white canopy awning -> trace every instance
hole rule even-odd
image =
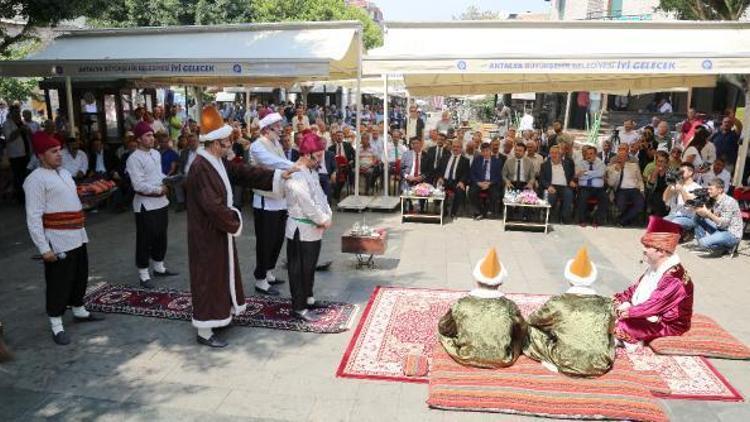
[[[403,73],[407,90],[413,95],[533,92],[588,90],[613,91],[652,89],[656,90],[688,86],[713,86],[717,74],[750,73],[750,22],[620,22],[598,21],[542,22],[494,21],[482,22],[387,23],[383,47],[370,51],[364,59],[363,74]]]
[[[324,79],[357,78],[360,22],[311,22],[272,24],[253,24],[206,26],[191,26],[71,31],[57,38],[44,50],[19,61],[0,61],[0,76],[69,76],[76,79],[101,78],[145,79],[155,83],[201,85],[237,85],[288,86],[297,81]]]

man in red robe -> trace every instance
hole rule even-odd
[[[200,141],[204,144],[192,164],[185,183],[188,224],[188,250],[193,313],[193,324],[198,330],[197,343],[212,347],[223,348],[228,344],[214,335],[213,329],[229,325],[233,316],[243,313],[246,307],[234,238],[241,234],[243,224],[241,212],[233,206],[232,185],[236,184],[249,187],[278,192],[282,189],[281,177],[289,178],[289,172],[275,171],[240,163],[230,163],[225,158],[231,147],[230,136],[232,132],[231,126],[225,124],[218,111],[210,106],[202,110]]]
[[[648,267],[642,276],[624,292],[613,295],[618,317],[615,329],[615,335],[625,347],[632,350],[656,338],[666,336],[679,336],[690,328],[693,304],[693,284],[675,251],[679,241],[681,230],[680,226],[656,216],[651,216],[646,234],[640,239],[644,249],[643,255]]]

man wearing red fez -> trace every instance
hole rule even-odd
[[[300,156],[296,165],[302,169],[285,182],[288,216],[285,233],[287,244],[288,275],[294,316],[304,321],[311,322],[316,321],[317,317],[308,311],[319,307],[313,295],[314,276],[321,247],[321,241],[324,231],[331,227],[332,211],[328,203],[327,197],[320,184],[317,168],[325,157],[325,144],[318,135],[306,129],[299,147]]]
[[[133,208],[136,218],[136,250],[135,257],[141,287],[150,289],[154,287],[149,270],[150,266],[155,277],[164,277],[178,275],[166,269],[164,261],[167,247],[168,209],[169,204],[167,187],[164,183],[165,176],[162,171],[160,154],[154,147],[154,131],[146,121],[141,121],[134,127],[134,133],[138,144],[137,149],[130,154],[126,162],[126,170],[130,178],[133,189],[135,193],[133,200]]]
[[[66,345],[70,343],[70,338],[64,329],[62,318],[68,306],[72,308],[74,322],[84,322],[99,321],[104,318],[89,312],[84,308],[84,295],[86,290],[88,277],[87,233],[84,227],[84,215],[73,178],[62,166],[61,144],[47,132],[39,131],[32,136],[32,146],[40,165],[26,179],[23,186],[26,197],[26,208],[27,224],[31,239],[39,251],[43,260],[46,285],[46,310],[50,321],[54,342],[59,345]]]
[[[614,296],[618,319],[615,329],[615,335],[627,349],[631,350],[658,337],[669,336],[679,336],[690,328],[693,304],[693,284],[675,251],[680,238],[681,226],[656,216],[651,215],[646,234],[641,238],[644,259],[648,267],[642,276],[625,291]]]
[[[197,343],[218,349],[228,344],[213,333],[213,329],[228,326],[233,317],[244,312],[246,305],[235,240],[242,233],[243,219],[239,210],[234,205],[232,185],[263,189],[281,195],[282,178],[289,177],[291,171],[272,170],[235,162],[228,162],[226,157],[232,146],[232,127],[226,124],[216,108],[210,106],[202,109],[199,140],[203,145],[190,167],[185,183],[187,215],[188,251],[193,312],[192,324],[198,330]]]

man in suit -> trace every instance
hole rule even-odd
[[[517,143],[514,148],[514,154],[505,161],[502,172],[502,177],[505,182],[506,189],[516,189],[520,190],[527,189],[534,189],[535,177],[534,165],[531,159],[527,157],[525,144],[521,143]]]
[[[177,163],[177,170],[178,174],[184,176],[183,179],[174,184],[175,189],[176,207],[176,212],[181,212],[185,210],[185,200],[184,179],[187,175],[195,157],[196,159],[199,145],[198,139],[198,135],[194,133],[187,134],[186,143],[186,147],[180,153]]]
[[[562,155],[559,145],[555,145],[549,148],[549,158],[543,162],[540,169],[539,180],[540,186],[542,193],[547,192],[549,202],[552,207],[551,211],[553,220],[557,220],[561,218],[564,225],[572,221],[573,209],[574,190],[576,186],[575,177],[575,165],[572,160]]]
[[[426,176],[424,169],[424,163],[426,159],[426,153],[422,149],[422,140],[416,136],[410,139],[411,145],[411,150],[405,152],[401,164],[402,168],[401,177],[402,184],[401,189],[403,191],[425,180]],[[420,209],[424,212],[425,205],[425,201],[420,201]],[[409,200],[407,207],[411,211],[413,207]]]
[[[333,188],[333,197],[338,201],[340,198],[342,189],[348,181],[351,171],[354,165],[355,157],[355,153],[352,145],[345,141],[342,129],[337,129],[331,133],[333,143],[328,150],[334,154],[334,159],[336,167],[336,176]]]
[[[334,152],[327,150],[324,153],[323,160],[321,160],[317,169],[322,189],[326,196],[329,203],[332,201],[332,191],[331,187],[335,182],[336,164]]]
[[[490,143],[483,143],[481,146],[481,157],[476,158],[470,170],[470,179],[469,198],[471,203],[474,208],[474,220],[480,220],[488,216],[494,210],[502,192],[502,164],[499,158],[491,157]],[[480,199],[480,192],[487,192],[488,195],[487,202],[483,204]]]
[[[435,144],[428,149],[426,153],[426,161],[424,167],[425,173],[427,176],[427,181],[432,184],[435,184],[440,175],[439,170],[440,166],[448,159],[451,154],[449,148],[446,144],[446,134],[442,133],[439,133]]]
[[[597,155],[597,151],[596,147],[590,145],[585,147],[583,154],[584,158],[576,167],[576,176],[578,180],[578,188],[577,216],[580,225],[585,226],[588,219],[587,202],[592,196],[597,199],[596,215],[593,223],[594,227],[604,222],[608,211],[608,198],[604,181],[606,167],[602,161]]]
[[[281,143],[284,156],[286,159],[292,162],[296,162],[299,158],[299,150],[292,148],[290,139],[290,135],[284,134],[280,138]],[[299,133],[294,133],[295,138],[303,136]]]
[[[411,139],[413,137],[418,137],[420,140],[423,139],[425,123],[419,115],[416,105],[409,105],[409,114],[405,121],[405,130],[407,139]]]
[[[119,167],[119,162],[113,152],[104,147],[102,140],[99,138],[94,138],[91,142],[90,151],[88,159],[89,167],[88,172],[89,176],[96,175],[109,179],[120,180]]]
[[[607,168],[607,183],[614,191],[615,203],[620,213],[619,218],[619,225],[624,226],[630,225],[638,216],[645,206],[645,202],[643,194],[644,188],[644,182],[637,159],[634,160],[628,157],[629,147],[625,144],[620,144],[617,150],[617,154]]]
[[[609,165],[611,161],[616,155],[612,150],[612,145],[610,140],[604,140],[602,143],[602,151],[597,154],[598,158],[607,166]]]
[[[462,142],[457,139],[453,139],[451,146],[451,153],[447,160],[443,161],[437,172],[437,183],[443,185],[447,191],[453,193],[453,199],[451,204],[450,213],[451,218],[455,218],[457,211],[465,204],[467,186],[469,185],[469,160],[462,155]]]

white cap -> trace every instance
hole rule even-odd
[[[259,127],[261,130],[283,120],[282,116],[278,113],[274,112],[275,113],[270,113],[266,115],[263,119],[261,119],[259,123]]]

